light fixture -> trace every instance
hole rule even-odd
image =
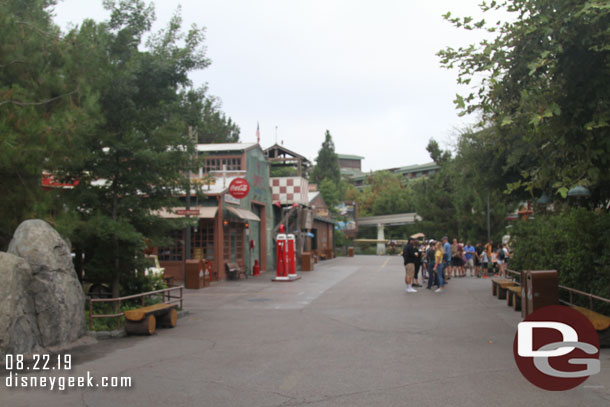
[[[224,221],[223,219],[223,224],[225,227],[228,226],[229,222],[226,218]]]
[[[574,187],[568,191],[568,196],[575,197],[590,196],[590,192],[589,189],[581,185],[579,185]]]
[[[544,205],[549,204],[553,201],[552,200],[547,194],[543,192],[543,193],[540,197],[536,202],[538,204]]]

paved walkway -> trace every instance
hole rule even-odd
[[[160,330],[154,337],[131,337],[106,341],[73,351],[76,366],[69,375],[131,376],[134,388],[55,391],[0,389],[0,406],[208,406],[466,406],[610,406],[610,349],[601,350],[602,371],[574,390],[557,393],[539,390],[522,377],[513,360],[512,345],[520,315],[491,295],[489,280],[470,278],[452,279],[446,292],[439,294],[423,289],[414,294],[404,293],[402,257],[359,256],[354,258],[339,258],[317,264],[315,272],[303,272],[301,280],[291,283],[271,283],[269,274],[236,282],[223,282],[199,291],[187,291],[185,305],[190,314],[179,320],[176,330]]]

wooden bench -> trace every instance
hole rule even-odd
[[[500,299],[506,299],[507,288],[511,286],[515,286],[516,284],[514,281],[506,279],[500,278],[491,278],[492,284],[492,295],[496,296]]]
[[[242,270],[237,263],[225,263],[225,267],[227,276],[229,280],[239,280],[241,275],[244,275],[244,278],[247,278],[246,272]]]
[[[515,311],[520,311],[521,309],[522,287],[514,285],[515,286],[510,286],[506,288],[507,290],[506,294],[507,302],[507,306],[512,306]]]
[[[156,326],[172,328],[176,326],[177,322],[177,304],[170,304],[162,303],[123,312],[126,320],[125,329],[128,334],[143,334],[152,335],[156,330]]]
[[[578,311],[587,317],[597,331],[600,342],[600,346],[606,347],[610,347],[610,317],[596,312],[589,309],[577,306],[573,306],[572,308]]]

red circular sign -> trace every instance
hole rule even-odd
[[[571,389],[581,384],[591,375],[599,372],[599,357],[600,351],[599,340],[596,330],[588,319],[581,313],[569,307],[557,305],[544,307],[532,313],[520,324],[514,339],[513,348],[515,360],[520,371],[528,381],[540,388],[551,391],[562,391]]]
[[[229,188],[229,194],[236,199],[243,199],[248,195],[250,188],[249,184],[247,180],[243,178],[236,178],[230,183]]]

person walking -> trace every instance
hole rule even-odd
[[[415,270],[415,265],[417,254],[416,250],[413,244],[413,239],[409,238],[408,242],[405,246],[403,250],[403,255],[405,270],[405,279],[406,287],[405,291],[411,293],[418,292],[412,286]]]
[[[450,243],[448,241],[448,237],[444,236],[442,239],[443,244],[442,245],[444,253],[443,262],[443,272],[445,272],[445,281],[446,281],[451,277],[450,274],[449,266],[451,261],[451,251],[452,247]],[[444,271],[446,270],[447,272]]]
[[[412,284],[413,287],[421,287],[423,286],[419,284],[419,271],[421,267],[422,263],[422,254],[421,249],[419,243],[419,241],[415,241],[414,244],[415,256],[416,254],[415,261],[415,265],[414,278]],[[422,274],[423,276],[423,272],[422,270]]]
[[[428,278],[427,289],[431,289],[433,285],[438,285],[440,288],[440,284],[438,282],[438,277],[435,271],[435,259],[436,249],[437,243],[431,240],[426,251],[426,262],[427,266]]]
[[[435,292],[442,292],[444,289],[443,270],[445,264],[448,264],[445,259],[446,255],[446,252],[439,241],[436,245],[434,271],[438,277],[439,287]]]
[[[471,245],[471,243],[469,240],[464,248],[464,249],[466,261],[466,270],[469,270],[469,274],[472,278],[474,275],[474,259],[476,254],[475,247]]]
[[[488,273],[489,259],[486,250],[483,250],[480,256],[481,268],[482,266],[483,274],[483,278],[487,278],[488,277]]]
[[[483,251],[482,243],[478,242],[475,247],[475,271],[478,278],[482,277],[481,276],[481,255],[484,250]]]

